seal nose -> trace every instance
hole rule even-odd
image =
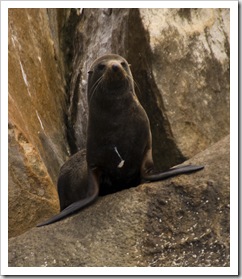
[[[112,69],[115,73],[116,72],[119,70],[119,65],[117,64],[112,64]]]

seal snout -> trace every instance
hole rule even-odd
[[[124,74],[124,70],[120,62],[115,60],[114,61],[110,61],[107,65],[107,70],[113,73],[122,74]]]
[[[125,85],[125,82],[127,74],[125,70],[120,61],[116,60],[110,60],[106,65],[106,67],[104,75],[104,79],[107,83],[107,87],[114,88],[119,88]]]
[[[111,67],[114,72],[116,72],[120,70],[119,68],[121,67],[117,64],[115,63],[113,63]]]

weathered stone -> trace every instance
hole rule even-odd
[[[49,22],[46,9],[9,9],[8,75],[9,119],[11,123],[9,133],[9,237],[22,233],[36,224],[36,221],[48,215],[58,213],[58,200],[55,186],[60,166],[64,163],[68,155],[68,146],[66,138],[65,115],[64,71],[62,64],[61,52],[58,45],[58,27],[55,20],[56,14],[52,15],[52,22]]]
[[[230,214],[229,181],[229,136],[195,157],[190,162],[196,164],[205,164],[205,170],[189,175],[184,175],[156,183],[144,184],[134,188],[99,198],[97,202],[77,214],[59,222],[45,227],[31,229],[22,235],[9,240],[9,266],[124,266],[229,266],[229,218]]]
[[[40,157],[38,151],[33,146],[16,127],[9,123],[8,162],[8,205],[9,209],[8,214],[8,220],[9,238],[20,234],[35,226],[38,221],[44,216],[49,216],[49,214],[56,214],[59,210],[59,202],[57,192]]]
[[[230,23],[230,13],[229,9],[140,9],[141,18],[145,29],[149,36],[149,43],[151,51],[150,73],[154,81],[158,91],[155,97],[158,104],[159,109],[168,121],[167,125],[169,130],[170,135],[175,144],[185,158],[189,158],[198,152],[204,149],[211,144],[216,142],[228,134],[230,126],[229,124],[230,118],[229,114],[230,88],[230,33],[229,29]],[[147,107],[148,112],[153,110]]]
[[[9,116],[11,120],[23,133],[28,140],[38,151],[53,181],[56,182],[60,167],[66,159],[68,154],[68,145],[66,141],[65,114],[65,103],[64,80],[56,50],[51,34],[46,9],[9,9],[9,55],[8,53],[9,71],[9,89],[8,93],[9,99]]]

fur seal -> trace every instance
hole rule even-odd
[[[189,173],[203,169],[203,166],[196,166],[190,165],[172,168],[164,172],[155,171],[152,155],[152,138],[149,120],[145,111],[138,100],[134,88],[134,83],[131,71],[128,62],[121,56],[114,54],[109,54],[101,57],[94,61],[88,73],[88,87],[87,94],[89,111],[86,156],[87,168],[83,171],[87,174],[86,176],[82,173],[80,165],[83,152],[79,152],[73,156],[63,165],[58,182],[58,191],[62,212],[37,226],[42,226],[55,222],[69,215],[91,203],[101,194],[109,193],[137,185],[144,181],[157,181],[180,174]],[[73,193],[70,189],[74,189]]]

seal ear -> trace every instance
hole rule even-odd
[[[89,73],[87,74],[92,74],[93,72],[93,70],[91,70],[87,72]]]

